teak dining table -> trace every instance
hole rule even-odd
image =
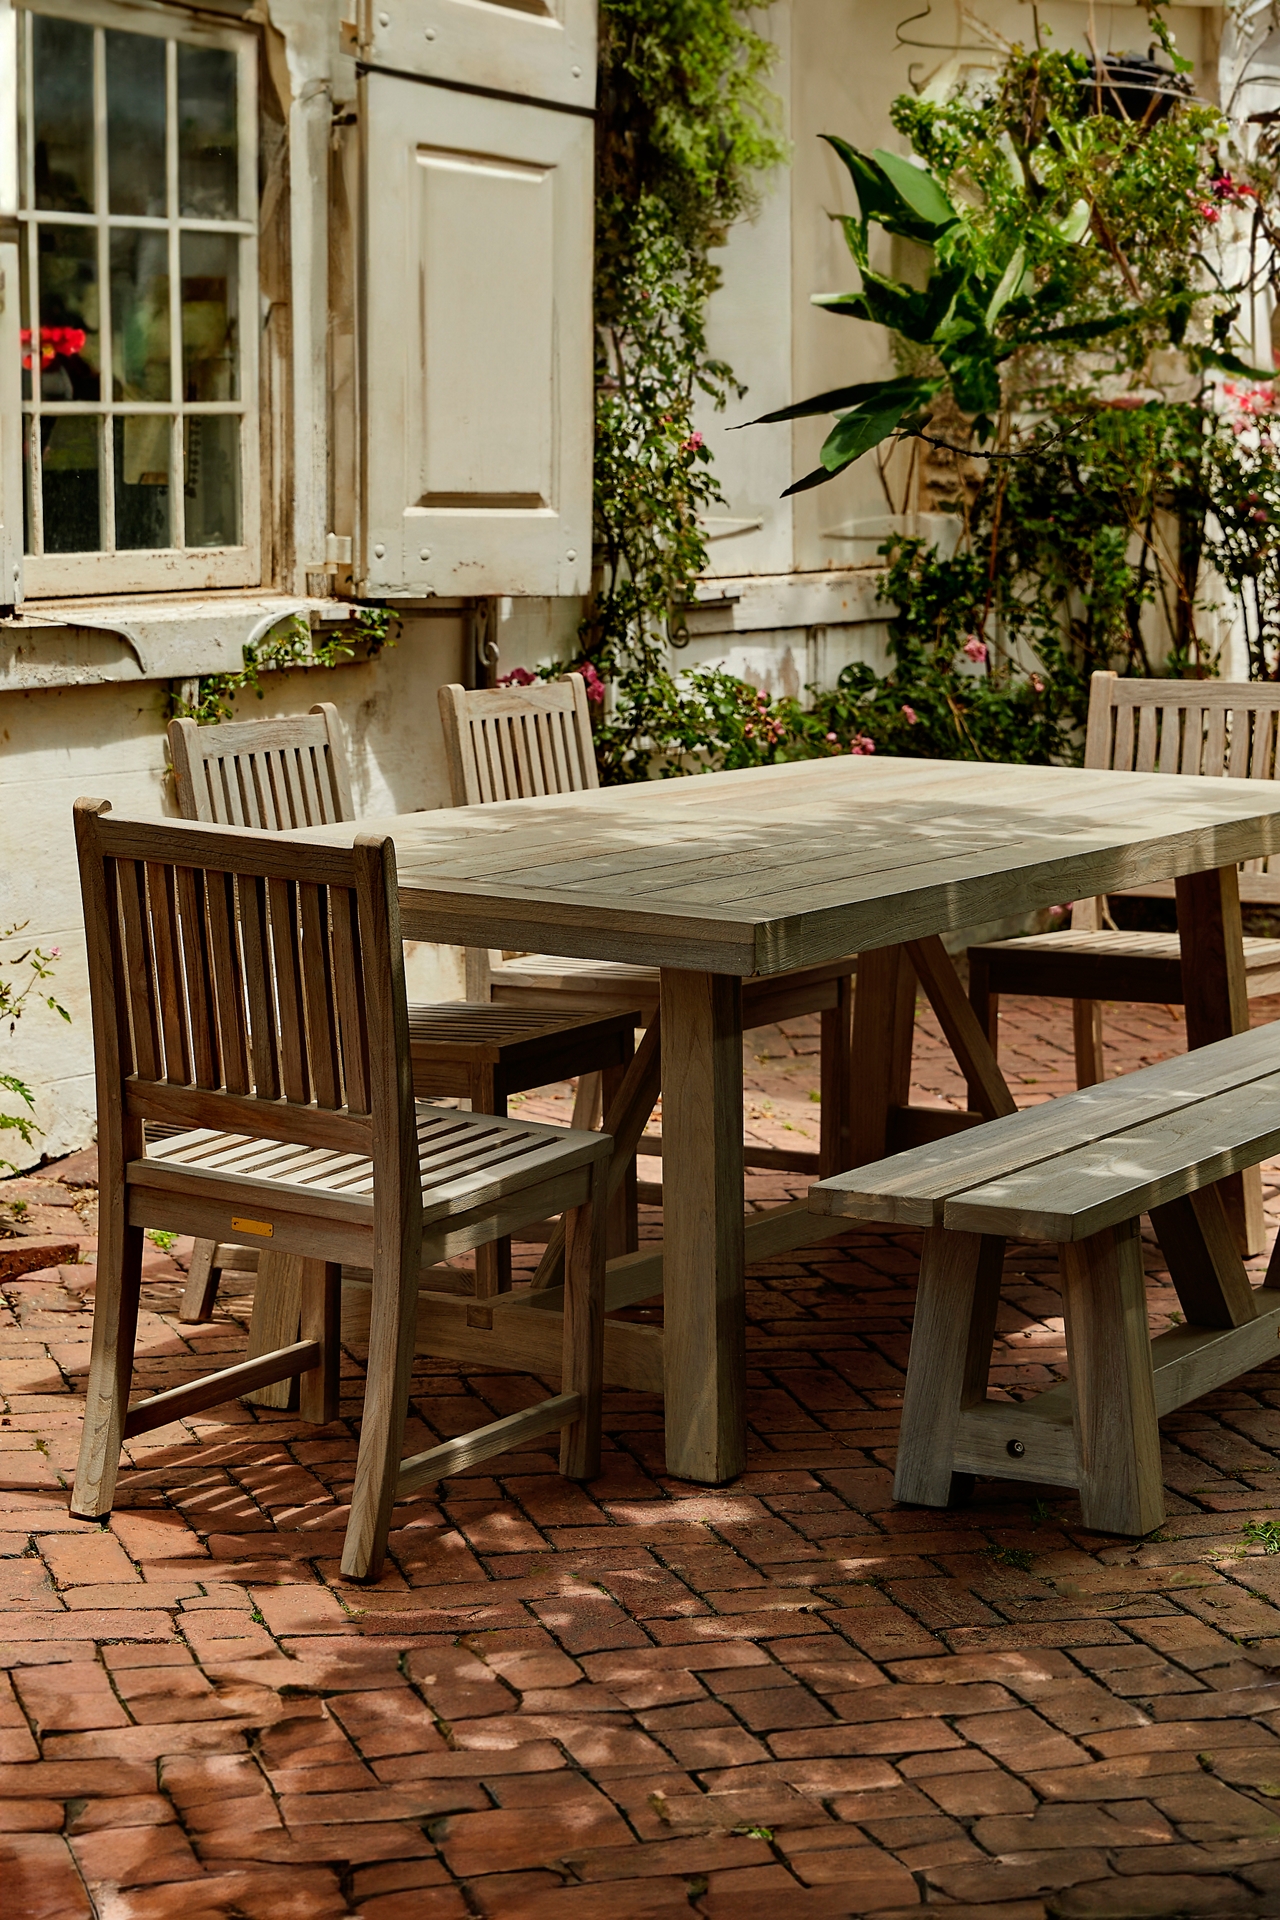
[[[834,758],[483,806],[411,813],[304,832],[337,845],[363,830],[391,834],[396,842],[403,935],[408,939],[637,963],[660,968],[664,1243],[610,1264],[610,1308],[664,1292],[664,1330],[609,1323],[648,1356],[613,1376],[631,1384],[660,1383],[665,1393],[666,1463],[672,1475],[711,1485],[733,1478],[745,1466],[745,1260],[830,1236],[831,1224],[794,1205],[744,1220],[741,979],[859,954],[853,1046],[855,1164],[1014,1108],[1008,1091],[939,936],[1082,897],[1175,879],[1191,1045],[1200,1045],[1248,1027],[1236,863],[1280,851],[1280,787],[1269,807],[1264,784],[1242,780],[872,757]],[[971,1114],[908,1107],[907,1090],[917,977],[926,990],[969,1079]],[[1261,1187],[1238,1177],[1228,1200],[1242,1242],[1258,1241]],[[461,1344],[436,1350],[466,1355],[466,1305],[457,1302]],[[530,1312],[528,1295],[512,1296],[510,1311]]]

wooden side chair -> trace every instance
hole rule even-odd
[[[571,673],[558,681],[478,692],[449,684],[438,693],[454,805],[467,806],[596,789],[599,785],[585,685],[581,675]],[[812,1012],[821,1018],[821,1116],[818,1154],[746,1147],[745,1164],[828,1176],[848,1166],[851,1156],[851,1020],[853,957],[743,983],[743,1027],[763,1026]],[[468,998],[501,1006],[546,1010],[568,1006],[604,1011],[639,1006],[641,1025],[651,1026],[658,1016],[659,969],[621,963],[526,954],[506,959],[498,952],[468,954]],[[613,1112],[610,1086],[580,1081],[574,1126],[593,1126],[597,1114]],[[640,1142],[640,1152],[661,1153],[661,1136],[646,1133]]]
[[[91,1367],[71,1512],[94,1519],[110,1512],[123,1441],[267,1383],[298,1377],[304,1419],[337,1418],[340,1263],[371,1270],[368,1368],[351,1513],[341,1566],[349,1578],[378,1577],[395,1499],[538,1434],[560,1429],[562,1472],[581,1479],[598,1472],[603,1310],[603,1222],[594,1198],[605,1182],[611,1139],[415,1103],[394,851],[391,840],[361,835],[350,850],[281,843],[260,834],[188,823],[111,820],[107,801],[78,800],[75,819],[88,947],[98,1100],[101,1222]],[[568,1251],[561,1392],[410,1459],[401,1459],[423,1263],[484,1244],[548,1213],[565,1211]],[[276,1350],[129,1406],[144,1229],[160,1225],[217,1239],[249,1238],[303,1261],[302,1321]],[[178,1130],[148,1145],[148,1121]]]
[[[1085,752],[1086,768],[1272,780],[1277,777],[1280,685],[1129,678],[1098,671],[1092,677]],[[1108,927],[1105,899],[1075,901],[1069,929],[969,948],[970,1000],[993,1048],[997,1048],[999,996],[1004,992],[1073,999],[1076,1078],[1082,1088],[1104,1079],[1102,1000],[1184,1004],[1179,935],[1122,931]],[[1244,992],[1249,999],[1280,991],[1280,940],[1246,937]],[[1241,902],[1280,905],[1280,868],[1270,873],[1266,859],[1242,867],[1237,888]],[[1125,897],[1175,897],[1175,881],[1125,889]],[[1195,1010],[1188,1007],[1188,1034],[1194,1046]]]
[[[409,1030],[415,1094],[420,1098],[467,1098],[473,1112],[505,1115],[510,1095],[594,1071],[610,1099],[621,1084],[633,1051],[636,1012],[625,1000],[612,1007],[572,1009],[564,1002],[542,1008],[482,1007],[464,1002],[409,1005]],[[275,832],[354,819],[346,751],[335,705],[319,702],[307,714],[202,728],[189,718],[171,721],[168,734],[177,801],[185,819]],[[231,1249],[202,1238],[194,1251],[180,1316],[187,1323],[208,1319],[212,1311],[223,1263],[231,1259]],[[477,1249],[475,1292],[482,1299],[511,1288],[510,1238],[504,1236]],[[262,1287],[262,1310],[274,1320],[293,1312],[297,1273],[274,1275],[275,1288]],[[630,1250],[624,1197],[615,1204],[611,1218],[612,1252]],[[267,1389],[256,1397],[261,1404],[287,1405],[288,1389]],[[266,1334],[255,1324],[255,1343]]]

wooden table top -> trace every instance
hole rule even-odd
[[[1280,851],[1280,784],[1216,778],[850,756],[499,804],[389,816],[305,832],[307,838],[348,845],[354,833],[390,833],[396,841],[404,934],[410,938],[745,975],[773,972]]]

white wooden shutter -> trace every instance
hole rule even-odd
[[[590,572],[592,412],[592,240],[593,122],[585,116],[369,72],[363,75],[364,218],[362,519],[357,569],[360,592],[376,597],[476,594],[569,595],[585,592]]]
[[[526,97],[590,108],[594,105],[596,42],[596,0],[362,0],[361,57],[375,67],[418,74],[443,82],[481,86]]]

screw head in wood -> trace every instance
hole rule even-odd
[[[1012,1458],[1020,1458],[1024,1455],[1026,1450],[1024,1442],[1018,1439],[1011,1439],[1007,1444],[1006,1451]]]

